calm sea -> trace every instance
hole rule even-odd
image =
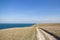
[[[0,29],[12,28],[19,27],[28,27],[34,25],[34,24],[25,23],[23,24],[19,23],[21,24],[1,24],[0,22]]]

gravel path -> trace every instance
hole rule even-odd
[[[36,28],[37,32],[37,36],[38,40],[58,40],[55,38],[51,35],[40,29]]]

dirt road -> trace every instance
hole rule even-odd
[[[58,40],[55,38],[51,35],[42,30],[38,28],[36,28],[37,32],[37,36],[38,40]]]

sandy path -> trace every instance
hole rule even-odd
[[[37,32],[37,36],[38,40],[58,40],[55,38],[51,35],[47,33],[40,29],[36,28]]]

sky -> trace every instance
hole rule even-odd
[[[60,0],[0,0],[0,23],[60,23]]]

